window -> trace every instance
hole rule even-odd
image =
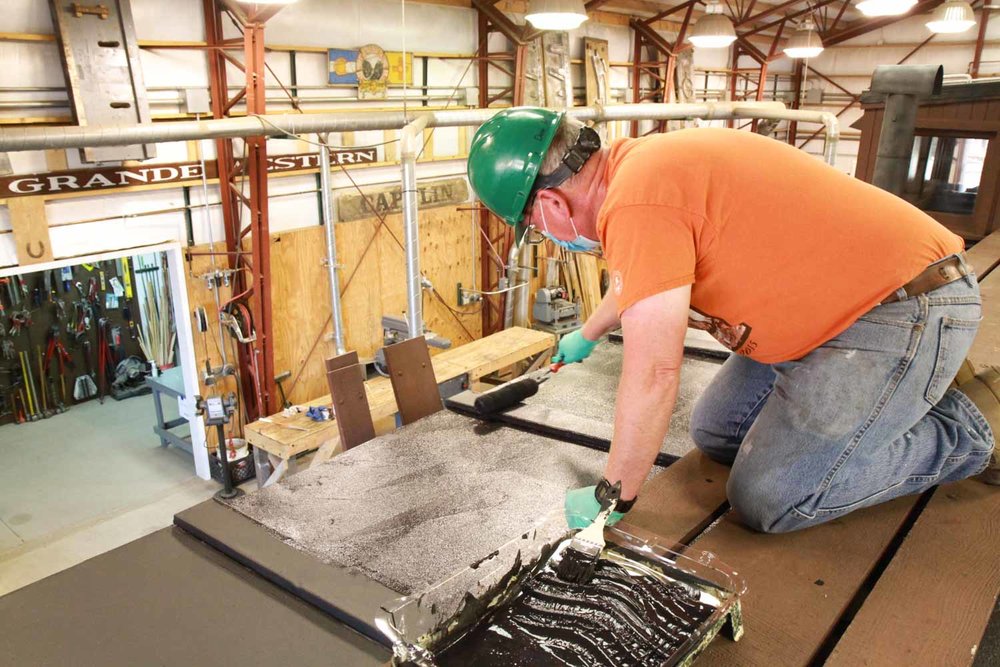
[[[914,143],[904,197],[923,210],[966,215],[971,215],[974,210],[989,139],[984,138],[945,136],[916,136]]]

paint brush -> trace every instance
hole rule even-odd
[[[610,501],[598,514],[592,523],[575,535],[563,553],[560,561],[556,568],[556,576],[563,581],[576,584],[586,584],[592,578],[599,557],[605,546],[604,529],[611,514],[617,506],[621,490],[620,480],[611,488]]]

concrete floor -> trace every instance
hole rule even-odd
[[[151,430],[155,417],[151,395],[121,401],[108,400],[102,405],[95,400],[72,408],[67,412],[39,422],[0,427],[0,531],[0,595],[16,589],[171,524],[173,514],[212,496],[218,485],[196,478],[190,454],[172,447],[164,450]]]

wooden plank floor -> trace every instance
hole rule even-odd
[[[431,358],[436,378],[439,383],[458,377],[467,373],[472,381],[549,349],[554,345],[554,337],[547,333],[519,327],[514,327],[441,353]],[[258,421],[247,425],[245,429],[247,440],[254,446],[282,459],[287,459],[300,453],[318,448],[338,436],[334,421],[315,422],[303,414],[286,417],[280,414],[270,416],[272,423]],[[373,422],[392,416],[397,409],[391,385],[387,378],[381,377],[365,382]],[[328,394],[309,401],[308,405],[328,405],[331,399]]]
[[[831,656],[831,665],[970,665],[1000,590],[1000,490],[971,479],[938,488]],[[1000,363],[1000,254],[1000,231],[978,243],[969,254],[969,261],[977,269],[984,306],[984,319],[968,357],[977,370]]]
[[[843,614],[912,509],[917,497],[907,497],[855,512],[821,525],[787,534],[762,534],[746,528],[729,515],[693,544],[693,548],[713,552],[747,580],[748,591],[743,598],[743,614],[746,632],[740,642],[715,641],[699,659],[699,665],[784,666],[808,665]]]
[[[971,479],[937,488],[931,503],[920,516],[899,550],[837,645],[827,664],[831,667],[937,665],[959,666],[971,664],[1000,589],[1000,490]]]

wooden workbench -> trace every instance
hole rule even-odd
[[[254,448],[258,470],[258,482],[261,486],[273,483],[288,471],[296,455],[313,450],[319,450],[311,465],[327,460],[338,451],[339,435],[334,421],[314,422],[304,414],[285,416],[280,413],[269,417],[269,421],[257,421],[245,426],[245,437]],[[551,349],[556,341],[552,334],[519,327],[513,327],[461,346],[446,350],[431,358],[438,384],[467,375],[470,383],[513,364],[536,356]],[[395,415],[397,408],[390,381],[383,376],[366,381],[365,386],[372,417],[376,424]],[[328,394],[308,402],[307,405],[330,405],[331,399]]]

